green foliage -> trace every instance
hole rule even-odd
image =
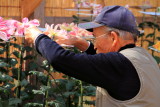
[[[52,107],[54,106],[55,107],[64,107],[63,103],[62,103],[58,101],[52,101],[48,102],[48,105]]]
[[[2,101],[0,98],[0,107],[9,107],[9,101],[8,100]],[[11,107],[11,106],[10,105],[10,107]]]
[[[5,54],[3,53],[7,50],[4,48],[0,48],[0,54]]]
[[[160,57],[156,56],[153,57],[156,59],[157,63],[160,63]]]
[[[154,23],[155,22],[143,22],[139,24],[139,27],[142,28],[149,27],[153,29],[155,29],[155,28],[159,30],[159,25]]]
[[[10,98],[9,101],[9,105],[12,106],[14,105],[15,106],[20,103],[22,102],[22,100],[18,98]]]
[[[31,61],[28,66],[29,70],[33,70],[38,68],[37,62],[36,64],[34,61]]]
[[[5,44],[0,44],[1,48],[0,49],[0,54],[7,56],[5,57],[1,57],[0,60],[0,83],[2,83],[2,86],[0,88],[0,107],[23,107],[21,106],[28,107],[65,107],[69,105],[71,106],[69,107],[78,107],[79,105],[80,99],[85,96],[90,96],[95,95],[95,91],[93,87],[86,83],[85,82],[83,86],[80,81],[80,80],[64,75],[63,78],[65,79],[54,79],[53,73],[59,71],[55,71],[48,62],[49,61],[44,60],[41,65],[39,65],[35,62],[36,56],[37,55],[31,54],[23,54],[26,53],[35,53],[33,48],[28,46],[23,46],[24,43],[20,44],[12,43],[9,42]],[[73,48],[70,50],[76,52],[74,53],[79,53],[79,50],[77,48]],[[11,54],[10,52],[10,46],[11,46],[17,49],[12,52]],[[77,24],[80,19],[79,17],[73,16],[76,21],[77,19]],[[28,62],[23,69],[23,66],[24,62],[29,60],[29,64]],[[39,69],[45,70],[46,73],[42,72],[39,71]],[[81,102],[84,103],[83,99]],[[40,97],[40,99],[36,99]],[[11,76],[9,75],[12,74]]]
[[[21,86],[24,87],[28,85],[30,83],[25,79],[23,79],[20,83]]]
[[[152,37],[156,34],[155,33],[151,33],[145,36],[147,37],[145,38]]]
[[[92,20],[86,19],[82,19],[79,17],[75,15],[71,16],[73,17],[73,22],[78,24],[78,23],[82,21],[83,22],[90,22]]]
[[[157,40],[160,41],[160,37],[156,37]]]
[[[17,62],[18,63],[17,59],[13,58],[10,58],[9,61],[10,66],[12,66],[12,67],[16,66]]]
[[[160,31],[160,27],[157,23],[146,21],[147,22],[143,22],[139,24],[139,27],[142,29],[146,28],[146,27],[154,29],[153,30],[153,32],[148,34],[145,36],[144,33],[139,36],[141,39],[141,47],[144,41],[145,41],[148,42],[148,47],[152,47],[155,43],[156,40],[160,40],[160,37],[156,37],[156,31]],[[160,63],[160,60],[159,56],[155,56],[154,53],[155,50],[152,50],[152,56],[156,59],[157,63]],[[143,41],[143,38],[141,37],[145,37],[145,38]],[[146,39],[149,38],[151,39]]]
[[[45,92],[49,90],[51,87],[47,86],[40,86],[40,90],[33,90],[33,93],[36,94],[41,94],[45,95]]]
[[[26,52],[34,51],[32,50],[34,49],[28,46],[25,46],[24,49]]]
[[[41,90],[33,90],[33,93],[36,94],[41,94],[45,95],[45,93]]]
[[[21,45],[19,44],[13,43],[11,43],[9,44],[15,48],[19,49],[20,50],[21,49]]]
[[[0,62],[0,67],[8,67],[9,65],[8,64],[4,62]]]
[[[34,56],[30,55],[27,56],[22,59],[25,60],[30,60],[34,59]]]
[[[90,105],[95,105],[95,101],[85,101],[84,100],[85,104]]]
[[[28,103],[23,107],[43,107],[43,104],[37,103]]]
[[[74,15],[72,16],[74,20],[72,21],[75,23],[79,23],[80,19],[80,18]]]
[[[20,58],[21,55],[20,52],[15,50],[12,54],[16,56],[18,58]]]
[[[0,71],[0,81],[6,82],[11,81],[13,82],[13,78],[8,75],[4,74],[3,75]]]

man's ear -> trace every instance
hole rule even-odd
[[[110,35],[112,40],[113,41],[112,46],[115,47],[119,40],[119,35],[115,32],[113,31],[112,30]]]

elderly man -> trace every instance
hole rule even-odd
[[[56,42],[62,43],[71,44],[83,51],[86,51],[83,53],[77,54],[64,49],[60,45],[53,41],[47,36],[43,34],[36,28],[29,28],[25,36],[35,41],[35,45],[38,52],[49,61],[52,66],[56,69],[68,75],[87,82],[97,86],[96,99],[96,107],[160,107],[160,73],[159,68],[156,62],[153,58],[147,51],[140,47],[135,47],[136,37],[139,33],[136,25],[136,21],[133,15],[130,11],[123,7],[119,6],[106,6],[102,11],[95,19],[93,22],[90,22],[79,24],[79,27],[92,30],[95,38],[94,45],[91,43],[89,43],[83,39],[75,37],[71,37],[70,39],[66,40],[59,40]]]

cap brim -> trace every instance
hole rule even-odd
[[[96,28],[104,25],[94,22],[85,22],[87,23],[82,23],[78,24],[78,27],[85,29],[89,31],[92,31],[93,28]]]

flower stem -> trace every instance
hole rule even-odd
[[[10,42],[6,42],[6,62],[9,66],[10,64],[9,62],[10,54]],[[7,68],[7,72],[9,72],[9,67],[8,65]]]
[[[78,13],[77,11],[78,15],[78,19],[77,24],[81,23],[80,22],[80,14],[79,16],[80,10],[79,11],[80,8],[78,6]]]
[[[80,81],[80,93],[81,91],[80,98],[80,107],[83,107],[83,84],[81,80]]]
[[[45,93],[44,104],[43,102],[43,107],[48,107],[48,101],[47,100],[49,96],[49,93],[48,89]],[[50,65],[49,64],[50,68],[49,71],[47,72],[49,72],[47,76],[47,86],[50,86],[50,74],[52,71],[52,69]]]
[[[142,23],[145,22],[145,14],[143,14],[142,21]],[[141,47],[143,47],[143,36],[141,36]],[[147,10],[143,9],[144,12]],[[144,28],[141,29],[144,30]]]
[[[154,30],[153,35],[154,33],[153,38],[153,44],[155,44],[156,34],[156,27],[154,25]],[[157,15],[155,15],[154,18],[154,24],[156,24],[157,19]],[[154,55],[154,51],[152,49],[152,57]]]
[[[24,41],[24,36],[22,39],[22,43],[20,49],[20,61],[18,73],[18,84],[16,92],[16,97],[20,99],[21,93],[21,83],[20,85],[21,82],[21,78],[22,80],[21,76],[22,76],[23,62],[23,57],[24,51],[23,53]],[[20,107],[20,104],[18,104],[18,107]]]

